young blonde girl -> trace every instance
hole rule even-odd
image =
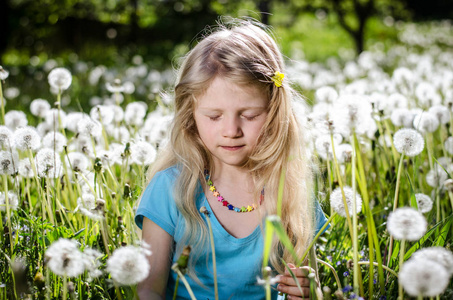
[[[302,255],[314,234],[325,223],[325,217],[310,193],[311,174],[308,155],[305,150],[304,129],[298,121],[292,104],[299,99],[289,85],[281,52],[274,41],[259,24],[237,20],[235,24],[221,25],[196,45],[186,56],[180,69],[175,89],[175,114],[169,142],[161,151],[149,174],[151,180],[142,196],[136,215],[136,223],[143,231],[143,240],[151,245],[153,253],[150,257],[151,270],[147,279],[139,285],[140,299],[172,299],[176,276],[170,268],[187,244],[192,246],[188,270],[190,275],[188,280],[197,299],[214,299],[214,284],[211,251],[206,216],[199,211],[203,205],[207,208],[213,228],[220,299],[265,299],[264,289],[257,284],[257,277],[261,275],[264,225],[264,216],[277,214],[277,195],[281,174],[285,174],[283,199],[281,209],[282,223],[298,254]],[[278,290],[289,294],[292,300],[302,296],[293,279],[286,273],[281,261],[292,262],[291,254],[276,240],[270,258],[270,264],[278,275]],[[308,280],[304,268],[294,269],[305,297],[308,297]],[[178,299],[190,299],[187,290],[180,284],[178,290]]]

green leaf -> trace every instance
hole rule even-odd
[[[453,218],[450,218],[450,220],[446,222],[442,228],[441,233],[436,240],[435,245],[438,246],[443,247],[447,238],[449,232],[453,221]]]
[[[263,268],[267,266],[269,258],[270,252],[272,246],[273,232],[274,231],[273,227],[271,223],[267,218],[266,220],[265,236],[264,241],[263,260]]]
[[[274,229],[279,239],[283,245],[290,253],[293,257],[294,261],[298,261],[298,257],[293,247],[293,245],[286,232],[282,225],[281,220],[278,216],[270,216],[266,218],[269,223]]]
[[[85,228],[83,228],[71,236],[69,237],[71,238],[75,238],[80,235],[84,230],[85,232]]]

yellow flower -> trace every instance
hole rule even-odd
[[[284,77],[284,74],[278,71],[276,71],[272,77],[272,81],[274,82],[275,86],[280,87],[282,86],[282,82]]]

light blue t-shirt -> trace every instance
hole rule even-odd
[[[212,224],[215,247],[219,299],[265,299],[265,289],[257,284],[257,278],[261,273],[263,242],[263,237],[260,225],[248,236],[244,238],[237,238],[228,233],[218,221],[212,212],[209,216]],[[135,218],[136,225],[142,229],[143,217],[150,219],[172,236],[176,244],[181,240],[184,230],[184,218],[177,208],[172,195],[174,186],[179,173],[177,167],[173,166],[156,174],[147,187],[142,196]],[[214,299],[214,284],[211,251],[209,246],[198,260],[194,270],[204,287],[187,276],[185,276],[197,299],[203,300]],[[204,206],[211,212],[210,206],[200,184],[199,184],[196,203],[198,209]],[[166,299],[172,299],[177,275],[171,270],[167,286]],[[326,222],[324,214],[316,200],[316,234]],[[178,299],[190,299],[189,294],[181,282],[178,289]],[[277,292],[272,289],[272,298],[276,300]],[[179,258],[174,255],[172,259],[172,265]],[[159,246],[151,244],[151,248]],[[206,216],[202,215],[206,222]]]

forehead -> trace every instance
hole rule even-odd
[[[244,108],[265,108],[268,104],[268,100],[265,91],[260,89],[256,86],[239,85],[232,82],[221,77],[217,76],[211,83],[204,93],[197,97],[197,102],[196,107],[201,109],[204,108],[220,109],[237,108],[239,109]]]

